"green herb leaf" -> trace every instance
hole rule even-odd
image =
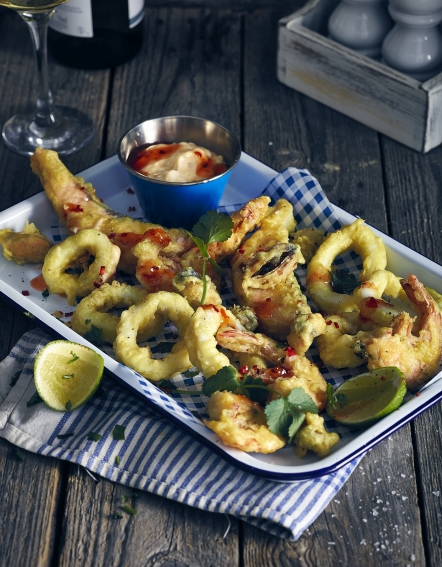
[[[120,465],[121,461],[120,457],[117,455],[115,458],[115,463],[118,467]]]
[[[17,371],[13,376],[11,379],[10,384],[11,387],[15,386],[20,376],[21,372],[22,371]]]
[[[31,319],[35,319],[35,316],[31,313],[27,311],[26,312],[25,310],[24,315],[30,318]]]
[[[234,224],[230,216],[220,213],[215,210],[211,210],[201,216],[199,220],[192,229],[192,234],[203,241],[208,245],[214,242],[222,242],[227,240],[231,236]]]
[[[177,388],[176,384],[171,380],[167,379],[163,379],[158,382],[158,387],[170,390],[176,390]]]
[[[198,370],[192,371],[193,370],[189,370],[182,372],[182,376],[186,378],[192,378],[196,376],[200,373]]]
[[[133,493],[129,495],[123,495],[121,496],[123,503],[127,503],[128,502],[133,498],[137,498],[138,496],[138,494],[134,492],[135,493]]]
[[[112,516],[113,519],[118,519],[118,520],[123,518],[123,515],[121,513],[117,512],[115,512]]]
[[[121,425],[117,424],[114,428],[112,432],[113,438],[116,440],[124,440],[125,438],[125,432],[126,426]]]
[[[351,273],[346,270],[338,270],[331,270],[332,286],[333,290],[338,293],[342,293],[351,295],[354,289],[358,287],[360,283],[356,277]]]
[[[239,386],[242,393],[248,397],[253,401],[258,403],[264,405],[267,399],[269,392],[268,388],[265,384],[262,378],[254,378],[250,375],[246,375],[243,380],[239,381]]]
[[[69,399],[65,405],[65,409],[68,411],[70,411],[72,407],[72,404],[70,400]]]
[[[66,364],[70,364],[74,362],[79,359],[79,355],[78,357],[71,349],[70,354],[72,355],[72,359],[69,359],[67,362],[66,360]]]
[[[280,398],[269,403],[265,408],[265,412],[269,429],[274,433],[285,437],[291,442],[305,419],[305,412],[314,413],[318,413],[318,410],[311,397],[301,388],[294,388],[287,398]]]
[[[69,433],[57,435],[57,438],[60,439],[66,439],[71,437],[75,435],[75,432],[67,432]]]
[[[293,420],[288,430],[288,443],[292,443],[295,436],[305,419],[305,414],[303,413],[299,412],[297,413],[292,415]]]
[[[138,511],[128,505],[124,505],[124,506],[119,507],[127,513],[131,515],[136,515]]]
[[[40,396],[37,391],[31,396],[31,397],[27,403],[27,407],[29,407],[35,404],[42,402],[42,400]]]
[[[91,432],[88,433],[87,438],[89,440],[96,441],[96,442],[100,440],[102,436],[100,435],[102,434],[96,433],[91,431]]]
[[[265,412],[269,429],[277,435],[288,437],[289,429],[293,421],[293,417],[286,401],[284,398],[279,398],[269,403],[265,408]]]
[[[91,329],[84,334],[84,338],[93,344],[98,347],[101,347],[103,342],[102,340],[103,330],[93,325],[91,325]]]
[[[208,261],[217,273],[224,276],[227,272],[221,268],[210,256],[208,250],[209,243],[218,242],[222,242],[228,239],[232,234],[234,223],[230,216],[212,210],[201,216],[199,220],[192,229],[192,233],[187,232],[191,238],[199,249],[201,253],[203,261],[201,274],[203,283],[203,291],[201,301],[204,305],[207,289],[206,266]]]
[[[190,233],[188,233],[196,245],[199,249],[203,258],[205,258],[209,257],[209,255],[207,247],[204,241],[196,236]]]
[[[24,457],[20,449],[21,448],[15,447],[14,452],[18,459],[22,461],[24,460]]]
[[[303,388],[297,387],[292,390],[286,399],[292,405],[299,411],[304,412],[314,413],[318,413],[318,409],[312,398],[305,392]]]
[[[47,289],[46,289],[42,292],[42,296],[45,298],[49,296],[50,294],[49,290]]]
[[[212,394],[217,391],[222,391],[237,392],[240,386],[235,369],[231,366],[227,366],[222,368],[215,374],[206,380],[203,384],[202,391],[207,396],[213,395]]]

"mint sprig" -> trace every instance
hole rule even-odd
[[[204,305],[207,289],[207,285],[206,272],[207,262],[209,262],[216,273],[222,276],[226,275],[226,270],[223,270],[210,255],[208,249],[209,245],[215,242],[225,242],[232,234],[234,223],[230,216],[211,210],[201,216],[199,220],[188,234],[200,251],[203,259],[202,271],[203,291],[200,304]]]

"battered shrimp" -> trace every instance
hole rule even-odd
[[[158,225],[134,219],[112,210],[97,197],[94,187],[79,177],[74,176],[59,159],[58,154],[54,151],[41,148],[37,148],[31,159],[32,171],[39,177],[47,196],[51,202],[60,220],[73,235],[83,229],[92,228],[98,229],[103,233],[107,235],[111,241],[119,247],[121,251],[119,269],[130,274],[134,274],[137,261],[131,250],[134,246],[143,239],[144,232]],[[175,255],[180,255],[191,247],[192,241],[184,229],[164,229],[170,239],[169,250]]]
[[[413,325],[416,321],[406,312],[399,313],[393,320],[390,326],[380,328],[366,344],[365,349],[369,370],[389,366],[396,366],[403,372],[407,388],[412,389],[416,388],[430,379],[436,374],[441,357],[442,349],[442,317],[437,304],[415,275],[410,274],[407,280],[402,279],[401,284],[410,301],[419,314],[417,321],[417,328],[414,332]]]
[[[165,230],[159,227],[148,229],[144,234],[143,239],[131,249],[133,254],[138,260],[136,267],[135,276],[142,286],[150,292],[163,291],[174,291],[173,279],[181,270],[181,262],[178,254],[167,254],[166,252],[172,240]]]
[[[216,334],[216,341],[223,347],[235,352],[239,352],[260,357],[272,364],[270,368],[253,368],[247,369],[247,373],[261,377],[265,382],[273,384],[271,388],[285,397],[296,387],[301,387],[315,402],[319,410],[324,409],[327,400],[326,395],[326,383],[318,369],[311,361],[304,356],[297,354],[291,347],[283,348],[274,340],[260,333],[255,334],[248,331],[223,325]]]
[[[226,392],[217,391],[210,397],[207,410],[211,420],[205,420],[205,425],[216,433],[225,445],[247,452],[272,453],[284,447],[285,443],[284,437],[276,435],[270,431],[266,423],[266,418],[263,408],[257,403],[244,396]]]

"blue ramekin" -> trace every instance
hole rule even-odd
[[[182,227],[190,230],[204,213],[217,208],[232,170],[241,158],[241,146],[236,136],[219,124],[202,118],[190,116],[171,116],[148,120],[132,128],[121,138],[118,149],[119,159],[128,172],[146,219],[167,227]],[[175,183],[153,179],[139,173],[130,167],[127,162],[128,156],[134,148],[148,144],[192,142],[223,157],[228,169],[223,173],[210,179],[195,182]]]

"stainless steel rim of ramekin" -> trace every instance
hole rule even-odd
[[[147,120],[129,129],[120,139],[118,146],[118,157],[123,166],[132,174],[146,181],[160,185],[193,185],[212,182],[229,173],[239,161],[241,157],[241,146],[237,137],[229,130],[216,122],[199,117],[187,115],[175,115],[177,116],[160,117]],[[123,142],[133,136],[140,129],[148,124],[161,123],[166,121],[175,122],[179,121],[182,122],[186,121],[201,124],[205,124],[211,128],[220,132],[230,139],[230,143],[232,151],[232,156],[227,170],[223,173],[209,179],[192,182],[169,182],[148,177],[131,168],[126,161],[129,154],[134,148],[147,143],[151,144],[158,143],[176,143],[181,141],[192,142],[196,143],[202,147],[206,147],[212,151],[217,153],[227,159],[217,148],[209,147],[206,141],[198,143],[191,139],[174,139],[170,141],[159,139],[148,141],[143,138],[141,143],[131,145],[124,156],[122,148]]]

